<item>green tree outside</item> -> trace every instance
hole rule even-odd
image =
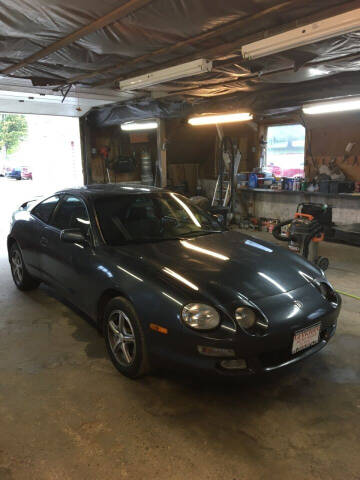
[[[6,114],[2,113],[4,114],[0,114],[0,144],[1,156],[5,161],[8,154],[14,153],[22,141],[26,138],[27,134],[27,123],[26,119],[24,115],[12,114]]]

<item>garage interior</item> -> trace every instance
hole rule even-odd
[[[202,0],[73,0],[72,4],[55,0],[1,0],[0,112],[79,117],[84,184],[100,183],[145,184],[169,188],[190,197],[201,197],[209,207],[213,200],[225,138],[230,138],[236,163],[228,209],[229,228],[288,247],[271,234],[274,224],[293,218],[299,203],[318,203],[332,207],[329,229],[319,247],[322,257],[329,258],[328,279],[342,295],[343,304],[336,335],[323,351],[303,362],[271,374],[228,382],[165,371],[134,381],[119,375],[106,357],[104,340],[88,318],[46,286],[26,294],[14,288],[5,247],[11,208],[18,208],[17,200],[0,178],[0,309],[0,480],[108,478],[205,479],[302,479],[359,480],[360,460],[357,452],[360,439],[360,252],[360,1],[354,1]],[[298,144],[302,158],[296,175],[288,181],[265,170],[270,153],[269,128],[292,125],[304,126],[304,142]],[[190,118],[241,113],[248,116],[246,121],[195,126],[188,123]],[[271,52],[248,54],[245,47],[263,40]],[[309,25],[321,25],[325,22],[325,33],[300,39]],[[332,113],[306,114],[306,107],[329,105]],[[288,34],[285,44],[277,48],[275,40],[282,34]]]

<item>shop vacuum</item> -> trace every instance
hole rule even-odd
[[[311,203],[300,203],[297,208],[294,218],[287,220],[276,225],[273,230],[274,237],[279,240],[288,242],[288,248],[292,251],[301,255],[318,266],[323,270],[327,269],[329,265],[329,259],[319,255],[319,243],[324,240],[324,236],[331,230],[332,224],[332,208],[325,204]],[[286,234],[282,233],[283,228],[287,226]]]

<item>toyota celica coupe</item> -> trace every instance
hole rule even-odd
[[[319,268],[302,257],[276,245],[222,227],[215,217],[195,206],[185,197],[177,193],[153,187],[134,185],[93,185],[75,189],[63,190],[44,200],[24,204],[14,213],[8,241],[9,260],[14,281],[19,290],[31,290],[43,282],[58,290],[61,296],[90,316],[104,335],[108,352],[113,363],[120,372],[132,378],[139,377],[157,366],[186,369],[197,372],[236,376],[272,371],[299,361],[322,349],[334,334],[342,301]]]

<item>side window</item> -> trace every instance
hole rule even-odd
[[[87,211],[85,205],[82,200],[78,198],[70,196],[66,196],[55,213],[52,223],[53,226],[61,230],[68,229],[79,229],[85,234],[89,233],[90,223]]]
[[[48,223],[55,208],[59,201],[60,197],[58,196],[54,196],[45,200],[36,206],[35,206],[31,212],[31,214],[35,216],[41,220],[46,223]]]

